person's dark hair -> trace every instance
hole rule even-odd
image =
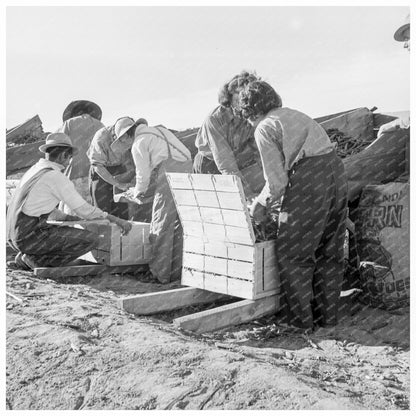
[[[130,138],[134,138],[135,136],[135,131],[137,126],[134,124],[125,134]]]
[[[66,158],[73,155],[73,150],[71,147],[63,146],[52,146],[48,148],[44,151],[49,155],[49,161],[53,161],[57,159],[62,155]]]
[[[262,79],[254,72],[243,71],[239,74],[234,76],[230,81],[223,85],[219,92],[218,97],[219,104],[226,107],[230,107],[232,100],[232,95],[237,92],[242,88],[244,88],[248,83]]]
[[[242,116],[246,119],[267,114],[271,109],[283,107],[281,98],[272,87],[264,81],[255,81],[250,83],[240,92],[239,99],[239,103]]]

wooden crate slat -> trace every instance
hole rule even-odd
[[[218,191],[217,196],[219,202],[219,206],[224,209],[228,209],[236,211],[245,211],[246,209],[240,196],[238,193],[224,192],[219,192]]]
[[[226,229],[224,225],[212,224],[203,224],[204,231],[204,235],[207,237],[208,241],[224,241],[226,238]]]
[[[216,190],[222,192],[226,192],[239,193],[239,190],[237,182],[236,177],[232,175],[216,175],[214,176],[213,177],[213,182]]]
[[[176,189],[192,189],[192,184],[189,175],[181,173],[177,173],[171,172],[170,173],[166,173],[171,188]]]
[[[221,275],[216,275],[208,273],[204,273],[204,289],[207,290],[219,293],[228,294],[228,280],[227,276]]]
[[[212,175],[202,174],[192,174],[190,177],[190,181],[192,184],[192,188],[196,190],[204,190],[215,191],[215,189],[213,181],[213,176]]]
[[[223,219],[222,210],[218,208],[206,207],[201,207],[200,210],[200,217],[202,221],[202,222],[225,225],[223,224],[225,224]]]
[[[181,206],[179,216],[180,214],[180,219],[183,221],[197,221],[201,222],[201,216],[199,207],[195,206]]]
[[[254,299],[255,296],[253,283],[251,281],[229,278],[228,281],[228,294],[239,297],[247,299]]]
[[[208,256],[227,258],[227,247],[225,243],[223,242],[208,242],[204,244],[204,254]]]
[[[195,194],[191,191],[189,190],[175,189],[171,191],[173,191],[173,195],[177,205],[185,205],[198,206],[195,196]],[[178,207],[178,211],[180,212],[180,207]]]
[[[238,227],[248,228],[247,217],[244,211],[239,211],[222,209],[221,212],[224,219],[224,223],[227,225]]]
[[[254,264],[252,263],[245,262],[232,260],[228,260],[228,270],[227,275],[231,277],[237,278],[250,281],[253,281],[254,268]]]
[[[218,198],[217,200],[216,192],[214,191],[207,191],[195,190],[194,193],[199,207],[219,207]]]
[[[184,252],[183,255],[183,267],[188,268],[195,269],[201,271],[205,270],[204,269],[204,260],[205,258],[203,254],[198,254],[186,252]]]
[[[205,272],[210,273],[223,275],[227,276],[227,259],[220,258],[218,257],[204,256],[204,268]]]
[[[200,271],[184,268],[182,269],[181,284],[184,285],[188,285],[190,286],[199,288],[204,289],[204,273]]]
[[[192,236],[202,238],[200,237],[204,235],[204,230],[201,222],[185,221],[182,222],[183,231],[186,236]]]
[[[234,227],[230,226],[225,226],[226,232],[227,240],[234,243],[238,244],[242,244],[253,245],[254,243],[254,236],[252,235],[251,234],[249,229],[245,228]]]
[[[184,242],[183,251],[194,253],[197,253],[204,254],[204,244],[203,239],[202,241],[200,237],[195,237],[187,235],[185,235],[184,238]]]
[[[233,244],[228,246],[228,258],[232,259],[250,261],[254,261],[254,254],[255,250],[253,246],[241,245],[240,245]]]

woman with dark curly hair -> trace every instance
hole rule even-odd
[[[278,269],[286,304],[289,324],[301,328],[311,328],[315,325],[326,326],[333,326],[337,324],[338,307],[343,275],[343,249],[347,204],[347,183],[343,163],[337,155],[324,129],[315,121],[301,112],[282,106],[282,99],[268,83],[261,81],[254,81],[246,86],[240,94],[240,107],[243,115],[255,128],[255,139],[261,156],[266,183],[262,191],[255,199],[251,208],[251,214],[255,221],[261,222],[265,219],[268,205],[281,200],[282,206],[279,218],[279,228],[276,244]]]
[[[251,167],[250,172],[256,172],[257,165],[258,179],[253,179],[252,184],[260,183],[260,189],[264,182],[261,174],[260,159],[254,140],[254,128],[242,118],[238,106],[238,94],[247,83],[260,79],[255,73],[244,71],[234,77],[221,88],[218,99],[220,105],[209,114],[199,131],[195,142],[198,152],[194,160],[193,173],[222,174],[233,174],[239,176],[242,180],[247,197],[252,193],[251,187],[240,170]]]

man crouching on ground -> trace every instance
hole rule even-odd
[[[47,222],[50,217],[57,220],[72,220],[75,216],[69,216],[56,208],[61,201],[67,205],[80,217],[84,219],[106,219],[116,224],[127,234],[132,227],[130,223],[107,213],[91,205],[84,200],[75,189],[74,185],[62,172],[69,164],[73,155],[77,150],[72,144],[71,140],[65,133],[53,133],[48,136],[44,145],[40,146],[39,150],[45,154],[45,158],[41,159],[24,174],[10,202],[7,213],[7,241],[18,253],[15,259],[16,266],[25,269],[33,269],[37,267],[62,267],[99,245],[99,236],[89,231],[71,227],[54,225]]]

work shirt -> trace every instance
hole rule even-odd
[[[79,178],[88,176],[90,164],[87,155],[87,151],[90,145],[94,135],[98,130],[104,127],[103,123],[87,114],[76,117],[74,117],[64,122],[64,123],[58,131],[67,134],[70,138],[74,146],[78,148],[78,152],[73,156],[71,164],[68,169],[69,178],[72,180]]]
[[[240,176],[240,169],[248,166],[254,163],[257,151],[254,141],[254,128],[245,120],[234,115],[232,109],[222,106],[218,106],[209,114],[198,132],[196,139],[195,144],[200,154],[209,159],[214,160],[219,171],[223,174],[234,174]]]
[[[53,169],[43,174],[33,186],[30,191],[25,202],[22,207],[22,212],[29,216],[38,217],[42,215],[52,213],[61,200],[84,219],[89,219],[103,217],[107,216],[102,210],[89,204],[79,195],[70,179],[62,173],[64,166],[45,159],[41,159],[25,173],[21,180],[22,185],[41,170],[46,168]]]
[[[266,184],[257,199],[262,205],[266,206],[268,201],[273,202],[279,201],[284,194],[289,180],[289,172],[298,161],[304,158],[326,154],[334,150],[334,145],[321,125],[303,113],[289,108],[275,108],[269,112],[257,126],[255,132],[255,138],[261,157]]]
[[[87,155],[91,164],[91,165],[112,166],[116,166],[122,164],[122,154],[116,153],[111,149],[111,145],[115,139],[113,128],[113,126],[108,127],[104,127],[97,131],[94,136],[92,140],[91,144],[87,152]]]
[[[150,127],[143,124],[137,127],[135,133],[135,139],[131,151],[136,168],[136,183],[134,191],[135,196],[144,193],[148,190],[150,182],[150,178],[153,170],[169,157],[169,154],[173,160],[180,162],[191,160],[191,155],[189,151],[175,135],[167,129],[163,127]],[[170,147],[170,154],[168,150],[166,139]]]

